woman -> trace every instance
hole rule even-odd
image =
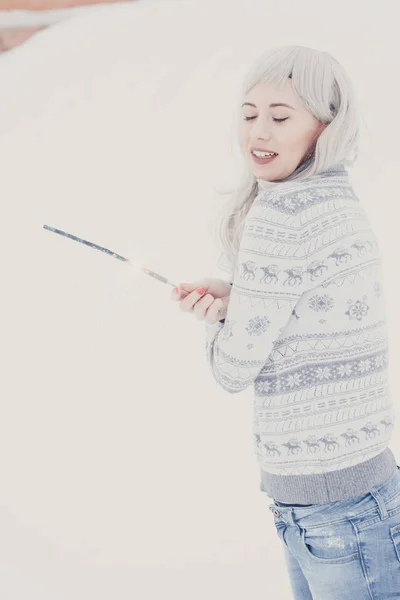
[[[261,476],[260,489],[275,501],[270,507],[283,548],[295,600],[363,600],[400,598],[400,468],[388,446],[396,417],[389,392],[387,328],[379,246],[362,203],[353,190],[345,165],[351,152],[357,159],[359,135],[358,114],[352,85],[339,63],[328,54],[304,47],[281,47],[261,56],[248,75],[240,101],[240,144],[247,168],[245,179],[226,209],[221,229],[223,245],[231,265],[232,285],[219,279],[205,279],[194,284],[181,284],[177,298],[181,309],[207,321],[207,356],[216,382],[231,394],[254,386],[254,445]]]

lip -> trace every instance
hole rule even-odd
[[[249,150],[252,152],[253,151],[272,152],[277,154],[279,154],[274,151],[270,149],[266,149],[258,147],[253,147]]]
[[[266,165],[270,163],[277,158],[276,154],[268,158],[261,158],[256,156],[255,154],[251,153],[252,162],[253,160],[256,164],[261,166]]]

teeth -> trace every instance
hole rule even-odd
[[[252,151],[256,156],[265,158],[266,157],[274,156],[277,153],[269,153],[258,151]]]

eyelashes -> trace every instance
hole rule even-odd
[[[274,122],[278,122],[280,123],[285,121],[289,119],[289,117],[281,119],[272,118]],[[251,120],[257,117],[244,117],[245,122],[246,121]]]

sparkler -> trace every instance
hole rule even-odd
[[[112,251],[108,249],[58,229],[51,227],[47,225],[43,225],[43,228],[58,234],[66,237],[100,251],[104,252],[112,257],[122,261],[131,266],[135,268],[139,268],[144,273],[165,284],[177,287],[174,283],[170,282],[167,278],[151,270],[144,266],[139,266],[134,264],[131,260]],[[183,290],[186,295],[190,292]]]

